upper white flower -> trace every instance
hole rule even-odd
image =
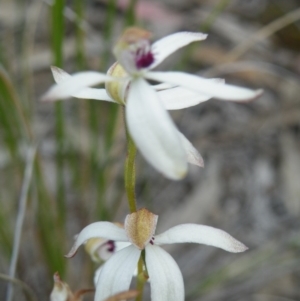
[[[180,109],[190,107],[214,97],[221,99],[233,101],[248,101],[257,97],[261,94],[261,90],[255,91],[245,88],[225,84],[223,80],[213,79],[207,79],[181,72],[156,72],[150,71],[157,66],[167,57],[178,49],[192,42],[204,40],[208,35],[201,33],[181,32],[170,35],[150,44],[150,35],[147,31],[137,28],[129,28],[123,34],[114,50],[118,62],[111,67],[107,75],[93,71],[81,72],[71,75],[56,67],[51,68],[56,84],[43,96],[43,100],[50,101],[71,97],[101,100],[126,104],[126,120],[129,131],[134,141],[146,160],[167,177],[173,179],[179,179],[184,177],[187,171],[187,162],[203,167],[203,158],[192,145],[177,129],[166,110]],[[88,87],[106,82],[106,89],[97,89]],[[150,85],[146,80],[151,80],[164,83],[156,86]]]
[[[163,244],[180,243],[196,243],[214,246],[230,252],[236,253],[246,251],[247,247],[222,230],[207,226],[194,224],[184,224],[173,227],[159,235],[154,236],[158,217],[146,209],[142,209],[128,215],[125,220],[124,229],[110,222],[98,222],[90,224],[81,231],[67,257],[74,256],[79,246],[89,239],[95,237],[130,243],[130,245],[113,254],[103,266],[100,272],[96,288],[95,301],[103,301],[109,296],[128,289],[142,251],[145,250],[145,262],[149,278],[151,289],[151,297],[152,301],[184,301],[184,285],[182,275],[177,264],[171,256],[159,246]]]

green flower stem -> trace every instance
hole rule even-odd
[[[142,256],[141,256],[138,262],[138,267],[137,284],[137,290],[139,291],[139,295],[136,297],[136,301],[142,301],[143,297],[143,293],[144,285],[147,280],[145,277],[143,270],[144,262]]]
[[[124,176],[125,180],[125,188],[127,196],[128,201],[129,209],[131,213],[137,211],[136,203],[135,188],[135,158],[137,149],[126,128],[127,144],[127,155],[125,163],[125,172]]]
[[[125,125],[127,142],[127,155],[125,163],[124,172],[124,176],[125,188],[130,212],[132,213],[137,211],[136,201],[135,190],[135,158],[137,150],[135,145],[130,135],[126,124],[125,117],[125,107],[123,107],[124,125]]]

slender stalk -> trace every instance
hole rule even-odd
[[[139,291],[139,295],[136,297],[136,301],[142,301],[143,297],[143,293],[144,287],[145,281],[146,283],[143,273],[143,268],[144,264],[143,261],[142,256],[141,256],[138,262],[138,268],[137,285],[137,290]]]
[[[125,163],[125,189],[126,191],[129,208],[131,213],[136,211],[137,209],[136,203],[135,188],[135,165],[136,147],[129,133],[127,131],[127,155]]]
[[[16,270],[18,256],[19,254],[21,237],[25,215],[27,202],[27,198],[30,184],[32,176],[33,164],[36,151],[36,147],[31,147],[28,151],[26,168],[25,169],[24,179],[21,190],[19,202],[19,206],[17,218],[16,223],[12,255],[11,260],[9,271],[9,277],[14,278]],[[9,283],[6,299],[8,301],[12,300],[13,294],[13,286]]]
[[[136,211],[137,211],[136,201],[135,190],[135,158],[137,149],[130,135],[126,126],[126,121],[125,123],[127,142],[127,155],[125,163],[124,177],[125,183],[125,188],[130,212],[132,213]],[[125,121],[125,115],[124,108],[123,107],[124,119]]]

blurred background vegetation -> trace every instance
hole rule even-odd
[[[104,72],[115,61],[110,51],[114,42],[126,26],[134,24],[152,31],[155,39],[177,31],[203,31],[209,33],[208,39],[179,51],[162,64],[161,69],[184,70],[207,77],[224,77],[227,82],[247,87],[264,89],[264,95],[253,103],[239,104],[213,100],[183,111],[171,112],[177,125],[195,145],[205,159],[205,169],[191,167],[187,178],[179,182],[172,182],[162,177],[138,155],[137,160],[137,184],[138,206],[148,208],[160,216],[158,232],[180,223],[195,222],[222,228],[249,246],[250,250],[246,254],[233,255],[205,246],[187,245],[167,247],[183,271],[186,288],[186,299],[207,301],[224,300],[300,300],[300,262],[299,222],[300,210],[300,10],[299,0],[164,0],[160,1],[144,0],[68,0],[0,0],[0,300],[8,300],[8,275],[21,281],[13,285],[13,300],[48,300],[52,285],[52,275],[57,270],[74,290],[91,286],[94,267],[82,249],[72,260],[63,258],[72,244],[74,235],[89,223],[99,220],[123,221],[127,210],[123,185],[123,167],[126,151],[122,111],[117,105],[90,100],[71,100],[54,103],[40,103],[40,97],[53,83],[49,66],[56,65],[71,73],[81,70],[96,70]],[[28,286],[26,295],[22,286]]]

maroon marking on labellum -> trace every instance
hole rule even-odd
[[[153,245],[154,245],[154,242],[155,238],[153,236],[150,241],[150,244]]]
[[[138,50],[137,52],[136,67],[139,69],[146,68],[150,66],[154,61],[154,57],[152,53],[152,52],[145,53],[141,55],[140,54]]]
[[[107,250],[110,252],[114,252],[115,248],[115,242],[112,240],[110,240],[107,242],[108,248]]]

